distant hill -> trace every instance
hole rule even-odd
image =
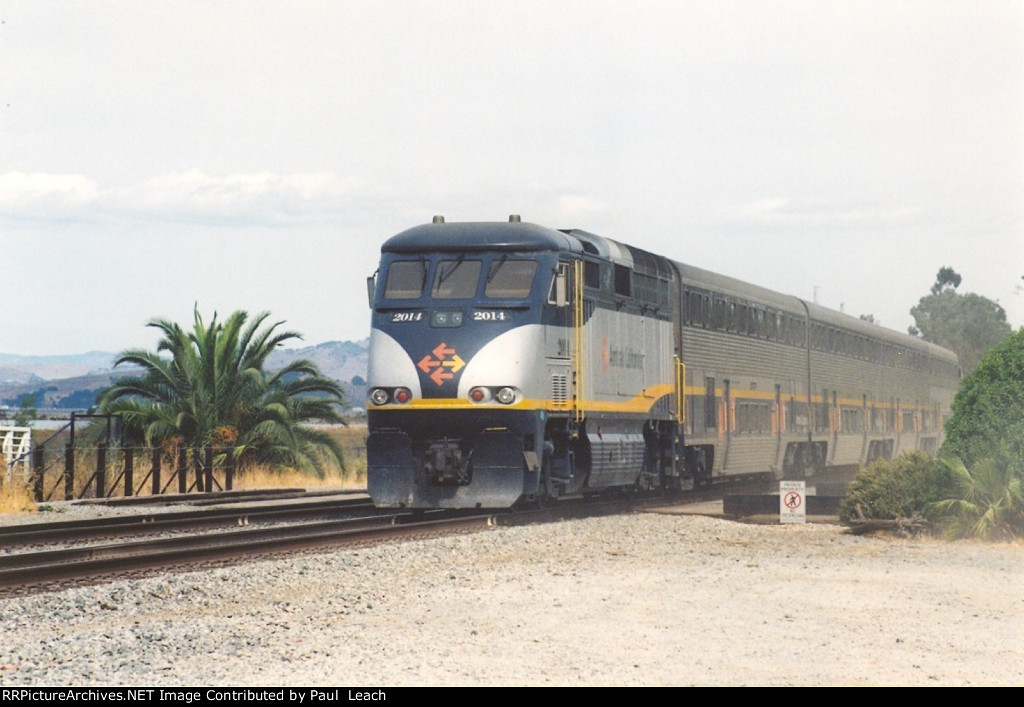
[[[358,342],[328,342],[317,345],[295,349],[278,349],[268,358],[267,365],[271,370],[280,368],[297,359],[307,359],[315,363],[324,375],[344,383],[351,383],[354,377],[365,379],[367,372],[369,338]]]
[[[24,395],[34,395],[34,407],[38,410],[85,410],[94,405],[97,394],[112,383],[115,379],[135,372],[139,369],[119,369],[115,371],[108,371],[81,376],[45,380],[35,377],[28,383],[0,386],[0,405],[9,408],[19,408]]]
[[[36,395],[36,409],[67,409],[84,410],[94,404],[96,394],[119,377],[136,373],[132,368],[112,368],[117,354],[93,351],[85,354],[72,355],[29,356],[0,354],[0,406],[11,408],[20,407],[22,397],[27,394]],[[271,370],[283,367],[293,361],[302,358],[313,361],[324,375],[344,384],[350,404],[360,408],[365,397],[365,380],[368,362],[368,339],[358,342],[332,342],[296,349],[281,349],[274,352],[268,360],[268,366]]]
[[[68,355],[30,356],[0,353],[0,387],[80,376],[108,371],[112,368],[116,355],[109,352],[92,351],[84,354]]]

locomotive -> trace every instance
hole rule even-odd
[[[695,488],[725,477],[772,473],[777,479],[801,479],[914,449],[936,452],[960,377],[956,356],[945,349],[797,298],[684,264],[584,230],[556,230],[528,223],[513,215],[508,222],[446,223],[443,216],[395,235],[383,244],[378,271],[367,280],[372,317],[367,388],[367,488],[376,506],[410,508],[507,508],[515,504],[634,488],[676,490]]]

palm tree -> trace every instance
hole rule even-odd
[[[1024,531],[1024,481],[1009,466],[992,459],[982,459],[975,462],[969,470],[959,458],[949,458],[942,461],[953,474],[957,497],[939,501],[932,506],[941,513],[950,515],[952,533],[958,536],[972,536],[996,539],[1011,539]]]
[[[236,311],[221,324],[215,314],[207,327],[196,307],[192,331],[187,332],[176,323],[156,318],[147,324],[163,332],[155,352],[142,349],[125,350],[117,359],[114,366],[125,364],[141,367],[142,375],[121,378],[99,395],[100,411],[120,415],[127,437],[150,446],[173,442],[197,449],[212,444],[234,444],[238,460],[310,470],[323,476],[325,460],[343,468],[343,449],[328,433],[304,425],[312,421],[344,423],[339,411],[345,403],[341,384],[323,376],[312,362],[300,359],[275,372],[264,371],[267,358],[277,346],[302,336],[292,331],[277,331],[283,321],[261,328],[270,313],[260,313],[249,324],[247,312]]]

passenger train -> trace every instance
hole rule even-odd
[[[372,317],[368,382],[367,486],[376,506],[411,508],[506,508],[515,504],[629,488],[691,489],[727,477],[769,473],[780,479],[801,479],[914,449],[936,452],[959,380],[958,362],[953,352],[798,298],[687,265],[587,231],[547,229],[512,216],[507,223],[446,223],[442,216],[396,235],[383,243],[378,271],[367,280]]]

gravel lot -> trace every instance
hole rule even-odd
[[[926,685],[1024,685],[1024,545],[854,537],[835,525],[751,525],[698,516],[645,513],[529,527],[498,528],[483,533],[254,563],[244,567],[194,572],[1,601],[0,686],[387,686]]]

